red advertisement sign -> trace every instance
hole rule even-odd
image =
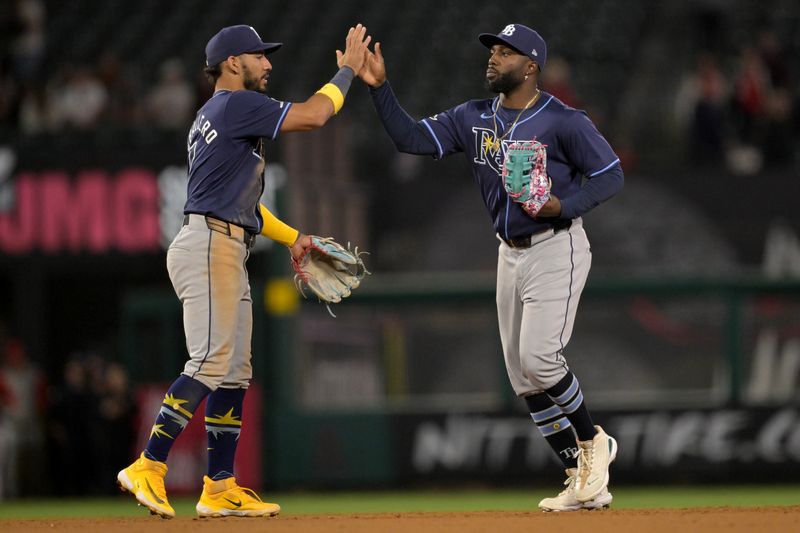
[[[148,169],[131,167],[112,174],[104,170],[82,170],[73,178],[65,171],[24,172],[16,176],[13,181],[13,193],[9,209],[0,212],[0,253],[15,255],[37,252],[48,254],[61,253],[104,253],[115,251],[126,253],[154,252],[160,250],[159,193],[156,175]]]

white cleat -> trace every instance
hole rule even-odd
[[[584,509],[592,510],[608,508],[613,500],[612,495],[605,488],[595,499],[585,502],[578,501],[575,495],[575,486],[578,469],[576,468],[566,469],[567,478],[564,484],[567,487],[555,497],[542,499],[538,506],[542,511],[549,512],[557,512],[578,511]]]
[[[605,433],[601,426],[595,426],[597,433],[592,440],[584,441],[578,441],[578,469],[575,487],[575,496],[578,501],[587,502],[594,500],[606,492],[609,481],[609,466],[615,460],[618,448],[616,440]]]

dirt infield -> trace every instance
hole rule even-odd
[[[172,533],[215,533],[265,531],[272,533],[295,532],[402,533],[449,532],[499,532],[506,533],[540,531],[551,533],[572,533],[582,531],[624,533],[689,533],[693,532],[712,533],[720,532],[737,533],[800,531],[800,505],[795,506],[748,508],[710,508],[586,511],[571,513],[513,512],[372,514],[356,515],[301,515],[277,517],[272,519],[236,518],[199,520],[186,517],[167,520],[152,517],[132,518],[21,520],[0,521],[0,528],[5,532],[37,533],[47,531],[92,533],[97,532],[152,533],[158,531],[168,531]]]

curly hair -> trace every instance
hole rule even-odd
[[[218,79],[222,73],[221,64],[217,64],[204,67],[204,72],[208,80],[212,86],[216,85]]]

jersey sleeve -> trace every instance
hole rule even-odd
[[[464,151],[463,140],[459,134],[461,124],[464,111],[464,104],[421,120],[419,122],[427,136],[431,139],[436,146],[437,154],[433,158],[440,159],[446,156],[455,153]]]
[[[578,111],[566,121],[564,131],[562,131],[562,145],[568,158],[578,171],[587,177],[591,178],[604,172],[619,164],[619,158],[613,151],[610,145],[583,111]]]
[[[581,216],[619,192],[623,186],[624,178],[619,158],[585,113],[581,111],[576,113],[566,121],[561,142],[567,157],[571,163],[587,180],[577,193],[561,199],[561,217],[570,219]]]
[[[232,138],[253,137],[265,137],[269,139],[277,139],[281,126],[292,103],[277,100],[253,91],[234,91],[226,107],[225,115],[230,134]]]

